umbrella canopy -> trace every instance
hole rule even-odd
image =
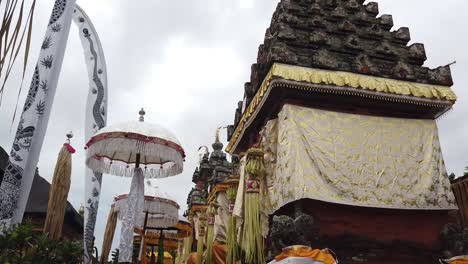
[[[164,228],[170,227],[176,225],[178,222],[178,210],[180,207],[176,202],[165,197],[161,197],[155,196],[145,195],[143,209],[136,220],[135,227],[139,228],[143,228],[146,213],[148,213],[147,226],[153,227]],[[120,220],[123,220],[124,214],[118,212],[125,212],[128,204],[128,194],[123,194],[118,196],[114,199],[115,201],[114,210],[119,213],[118,215]]]
[[[142,167],[145,177],[150,178],[162,178],[179,174],[183,171],[183,162],[185,157],[185,153],[179,141],[172,132],[160,126],[144,122],[144,110],[140,110],[140,120],[127,122],[105,127],[97,132],[86,144],[87,152],[86,163],[88,167],[97,172],[105,173],[120,176],[133,177],[135,172],[134,167]]]

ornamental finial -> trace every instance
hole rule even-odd
[[[140,114],[139,120],[140,122],[144,122],[144,116],[146,113],[142,107],[140,111],[139,112],[139,116]]]
[[[67,133],[66,136],[67,138],[66,143],[70,144],[71,140],[70,142],[71,138],[73,138],[73,132],[71,131]]]
[[[216,129],[215,136],[215,140],[216,144],[218,142],[220,142],[219,137],[219,133],[221,128],[222,128],[224,127],[219,127]]]

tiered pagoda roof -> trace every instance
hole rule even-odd
[[[234,165],[227,160],[227,155],[223,150],[223,145],[219,139],[219,133],[217,132],[214,144],[212,144],[213,152],[204,155],[199,165],[195,170],[192,177],[192,182],[196,184],[196,185],[189,194],[187,201],[189,208],[193,205],[202,205],[207,203],[208,193],[213,189],[216,184],[226,181],[233,173]]]

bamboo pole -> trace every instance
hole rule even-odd
[[[110,253],[113,240],[116,226],[117,222],[117,212],[114,211],[114,205],[112,205],[110,209],[106,226],[104,236],[103,242],[102,246],[101,261],[102,264],[107,263],[107,261],[109,254]]]

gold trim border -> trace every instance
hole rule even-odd
[[[256,111],[265,95],[269,93],[268,89],[272,80],[276,77],[279,77],[288,80],[315,84],[332,85],[342,87],[347,87],[376,92],[398,95],[421,98],[450,101],[454,103],[457,99],[457,97],[450,87],[417,83],[390,79],[352,73],[348,72],[332,71],[282,64],[278,63],[274,63],[271,68],[253,99],[245,111],[233,135],[226,148],[226,152],[233,153],[248,121]]]

